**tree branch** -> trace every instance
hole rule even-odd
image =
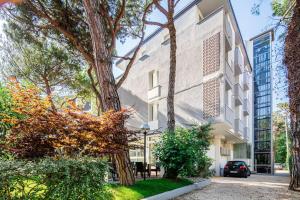
[[[161,13],[165,15],[167,18],[168,16],[168,11],[166,10],[160,5],[159,0],[153,0],[153,1],[155,5]]]
[[[163,24],[158,22],[148,21],[146,19],[145,24],[149,25],[153,25],[162,27],[163,28],[167,27],[167,24]]]
[[[123,75],[117,83],[117,88],[121,88],[120,87],[127,77],[131,68],[132,68],[133,64],[138,53],[140,49],[144,42],[145,32],[144,30],[145,26],[146,17],[149,10],[152,7],[153,3],[152,1],[149,5],[146,6],[143,16],[142,21],[143,22],[142,29],[142,35],[140,41],[137,46],[134,52],[132,57],[127,65],[126,69]]]
[[[56,29],[62,33],[65,37],[69,39],[69,40],[76,48],[79,52],[81,52],[86,61],[92,64],[94,63],[93,55],[86,50],[82,45],[76,36],[74,36],[72,32],[69,31],[56,20],[50,17],[47,12],[45,8],[41,5],[42,7],[40,11],[31,1],[27,0],[28,1],[25,1],[31,8],[35,13],[38,16],[42,18],[47,19],[50,24]],[[39,2],[38,0],[39,4],[42,4]]]

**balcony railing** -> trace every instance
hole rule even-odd
[[[243,111],[244,115],[249,115],[250,111],[249,113],[250,109],[250,102],[248,98],[244,98],[243,107]]]
[[[232,48],[232,42],[233,38],[232,34],[233,36],[232,30],[230,26],[229,22],[226,18],[225,23],[225,36],[226,40],[225,45],[227,51],[230,51]]]
[[[241,134],[239,135],[244,136],[243,131],[244,131],[244,127],[243,122],[239,119],[235,119],[235,129],[236,133]]]
[[[235,100],[236,105],[242,105],[243,101],[243,91],[240,84],[238,83],[236,83],[234,88],[234,92]]]
[[[148,123],[151,131],[152,130],[157,130],[159,127],[159,121],[157,120],[153,120],[155,121],[149,121]]]
[[[227,60],[226,59],[225,70],[226,76],[232,88],[234,81],[234,72],[232,67],[233,67],[231,63],[231,66]]]
[[[242,71],[243,66],[243,62],[241,53],[238,47],[237,49],[236,47],[235,52],[234,60],[235,70],[235,75],[237,75],[241,74],[243,70]]]
[[[249,140],[249,132],[250,134],[249,129],[248,127],[244,127],[244,139]]]
[[[234,114],[233,110],[226,105],[225,108],[225,118],[228,123],[233,127],[234,125]]]
[[[246,71],[243,75],[243,80],[244,90],[248,90],[250,87],[250,76]]]
[[[153,88],[148,91],[148,98],[149,100],[154,99],[158,97],[160,97],[161,89],[160,85],[157,86]]]

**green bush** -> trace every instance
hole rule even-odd
[[[7,161],[0,161],[0,199],[33,199],[78,200],[110,199],[111,196],[106,188],[104,179],[107,171],[107,166],[104,160],[87,158],[69,159],[58,159],[56,160],[48,158],[36,162],[30,161],[11,160]]]
[[[156,144],[155,148],[154,153],[157,158],[166,171],[165,176],[167,178],[176,178],[178,175],[183,176],[204,176],[204,177],[209,175],[209,168],[211,164],[211,159],[208,158],[206,154],[209,149],[211,136],[210,137],[211,126],[208,124],[203,126],[195,125],[190,128],[184,128],[180,127],[176,128],[175,133],[164,133],[161,140]]]

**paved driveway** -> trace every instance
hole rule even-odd
[[[281,176],[270,176],[256,175],[252,175],[248,178],[222,177],[217,177],[212,179],[212,184],[200,190],[198,190],[180,197],[176,198],[176,200],[300,200],[300,193],[288,191],[289,177]]]

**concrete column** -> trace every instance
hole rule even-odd
[[[219,176],[220,176],[221,172],[220,174],[221,162],[220,164],[221,160],[221,156],[220,152],[221,144],[221,136],[216,136],[214,137],[215,153],[215,168],[216,174],[214,175]]]

